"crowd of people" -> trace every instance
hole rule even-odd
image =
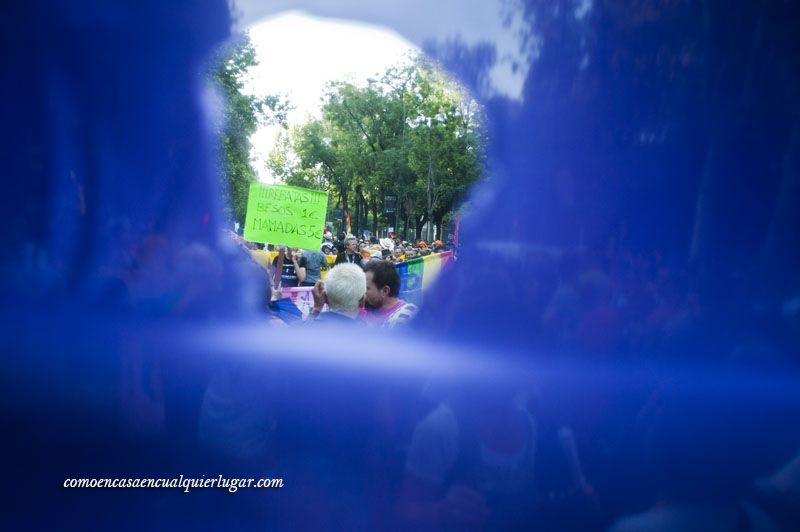
[[[394,264],[410,261],[410,260],[452,250],[456,247],[450,238],[446,242],[437,239],[428,243],[424,240],[412,241],[403,240],[391,234],[386,238],[368,237],[358,238],[352,235],[344,235],[334,236],[330,232],[326,232],[319,250],[309,250],[289,249],[271,244],[266,244],[264,248],[270,251],[277,251],[281,249],[298,256],[298,266],[303,269],[303,257],[315,257],[310,260],[311,270],[316,271],[316,263],[322,263],[317,254],[327,257],[334,257],[334,263],[339,264],[343,262],[357,263],[363,266],[370,261],[379,260],[385,260]],[[282,286],[310,286],[314,283],[304,278],[296,282],[287,278],[288,285]],[[273,267],[277,266],[277,262],[273,262]],[[291,263],[291,255],[287,255]]]
[[[391,328],[409,321],[417,312],[417,306],[400,298],[401,280],[395,265],[414,259],[453,250],[453,240],[427,242],[423,240],[415,242],[404,241],[392,234],[385,238],[372,237],[359,239],[352,235],[335,236],[327,231],[319,249],[303,249],[265,244],[263,248],[275,256],[270,261],[269,276],[271,288],[270,307],[278,318],[293,324],[299,313],[287,299],[281,300],[282,290],[298,287],[313,287],[314,305],[305,321],[321,320],[328,321],[345,317],[374,326]],[[245,247],[252,248],[258,245],[243,241],[237,236],[237,240]]]

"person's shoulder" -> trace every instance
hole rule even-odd
[[[321,330],[328,330],[333,333],[337,334],[341,333],[343,327],[355,330],[363,330],[366,326],[362,320],[356,319],[333,312],[329,311],[324,311],[315,318],[311,318],[304,321],[304,325]]]
[[[411,302],[403,300],[401,300],[403,304],[402,307],[398,310],[412,312],[416,312],[418,309],[417,305]]]
[[[413,318],[417,314],[418,308],[415,304],[409,302],[403,301],[403,304],[388,316],[386,320],[386,325],[391,327],[405,323]]]
[[[395,313],[397,319],[405,320],[411,318],[418,312],[418,307],[414,304],[409,302],[405,302]]]

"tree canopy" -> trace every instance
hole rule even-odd
[[[323,98],[322,115],[293,128],[280,138],[269,157],[268,168],[278,179],[287,184],[329,191],[331,197],[330,208],[341,208],[341,223],[344,228],[347,212],[351,212],[353,233],[369,228],[374,235],[390,225],[407,238],[432,238],[432,233],[421,235],[427,221],[438,228],[437,236],[443,236],[443,223],[463,198],[467,189],[482,176],[486,141],[479,106],[454,83],[421,58],[414,58],[407,63],[391,67],[363,87],[348,81],[334,81],[329,84]],[[387,196],[396,196],[396,213],[384,201]]]
[[[256,172],[252,165],[250,153],[252,146],[250,138],[260,125],[278,123],[286,126],[286,119],[290,106],[286,99],[276,95],[262,96],[243,94],[244,82],[249,69],[258,64],[255,50],[246,32],[220,51],[210,70],[210,77],[224,94],[225,100],[221,121],[216,126],[218,136],[221,140],[219,159],[219,172],[223,180],[222,187],[226,214],[232,222],[244,223],[249,187],[250,183],[256,179]]]

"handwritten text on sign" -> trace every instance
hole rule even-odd
[[[247,241],[278,244],[307,249],[319,249],[327,210],[327,193],[296,187],[251,183],[249,192],[244,233],[244,237]]]

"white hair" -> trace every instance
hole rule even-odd
[[[358,309],[360,300],[364,295],[366,291],[366,276],[362,268],[355,264],[343,263],[334,267],[327,275],[325,279],[325,291],[327,295],[328,305],[331,311],[348,312],[352,312]]]

